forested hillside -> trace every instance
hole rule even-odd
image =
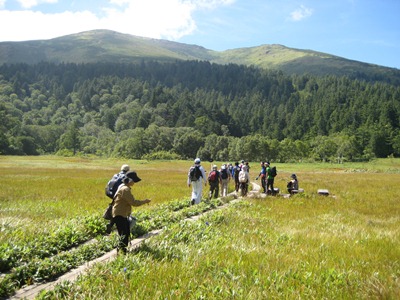
[[[385,83],[360,81],[346,77],[299,75],[288,76],[279,71],[273,71],[231,64],[221,65],[196,61],[178,61],[173,63],[144,62],[137,64],[94,63],[90,64],[60,64],[42,63],[33,65],[17,64],[0,66],[0,154],[32,155],[50,153],[69,154],[94,154],[104,156],[120,156],[130,158],[193,158],[200,155],[203,159],[234,160],[240,159],[257,160],[294,161],[302,159],[325,160],[355,160],[400,155],[400,86]]]

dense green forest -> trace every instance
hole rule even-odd
[[[5,64],[0,67],[0,153],[15,155],[59,154],[64,155],[93,155],[151,159],[162,158],[193,158],[197,156],[225,161],[238,159],[282,161],[316,160],[332,161],[359,160],[400,155],[400,86],[387,83],[351,79],[347,77],[299,75],[286,76],[281,72],[231,64],[221,65],[198,61],[177,61],[173,63],[145,62],[133,64],[94,63],[90,64],[63,64],[41,63],[33,65],[21,64]]]

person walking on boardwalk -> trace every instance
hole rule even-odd
[[[239,173],[239,189],[241,192],[241,196],[246,196],[248,191],[248,186],[250,182],[250,179],[246,164],[243,166],[242,166],[241,170]]]
[[[209,193],[209,199],[215,198],[218,198],[219,196],[219,186],[221,183],[221,175],[217,168],[217,165],[214,165],[212,169],[209,174],[208,178],[209,186],[210,186]]]
[[[268,161],[266,164],[266,173],[267,179],[266,190],[267,194],[275,195],[274,184],[274,177],[272,173],[272,168],[271,170],[270,164]]]
[[[259,177],[261,181],[261,185],[263,189],[263,193],[265,193],[267,192],[266,187],[266,169],[265,162],[261,162],[261,169],[259,174],[256,179],[257,181]]]
[[[228,168],[225,164],[221,166],[220,174],[221,176],[221,195],[222,197],[226,197],[228,193],[228,184],[230,180],[230,173]]]
[[[235,162],[235,165],[232,170],[232,176],[234,180],[235,184],[235,191],[238,192],[239,190],[240,183],[239,180],[239,174],[241,170],[240,165],[239,167],[239,162]]]
[[[123,184],[120,185],[118,189],[114,198],[114,202],[112,211],[113,221],[116,225],[120,239],[118,246],[118,252],[125,253],[127,252],[127,247],[129,242],[130,234],[130,226],[128,218],[129,218],[132,212],[132,206],[140,206],[144,204],[148,203],[152,200],[147,199],[143,200],[136,200],[131,191],[133,185],[141,180],[134,171],[130,171],[132,172],[128,172],[123,180]]]
[[[106,190],[105,192],[108,197],[112,199],[113,199],[115,195],[118,188],[122,183],[123,178],[125,177],[127,172],[129,172],[130,168],[129,165],[125,164],[123,165],[122,165],[119,173],[113,175],[113,176],[108,182],[106,186]],[[106,233],[109,234],[111,233],[114,224],[112,220],[112,218],[109,223],[106,226]]]
[[[201,202],[203,186],[203,181],[205,186],[207,184],[207,180],[204,168],[201,166],[201,162],[200,158],[196,158],[194,161],[194,165],[189,169],[188,175],[188,179],[187,181],[188,187],[192,186],[191,203],[192,205],[197,204]]]

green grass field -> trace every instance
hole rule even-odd
[[[22,285],[50,280],[67,268],[60,262],[68,261],[69,265],[90,259],[89,253],[97,249],[108,251],[113,248],[114,234],[104,238],[102,213],[109,201],[104,194],[104,187],[109,178],[126,162],[137,172],[143,181],[134,186],[133,193],[137,199],[152,198],[152,204],[133,209],[143,228],[164,227],[163,233],[149,240],[136,251],[106,264],[97,265],[74,283],[64,283],[51,292],[40,294],[39,299],[400,299],[400,159],[384,159],[366,163],[326,164],[276,164],[279,173],[274,183],[284,194],[287,181],[291,173],[296,173],[304,193],[289,198],[243,199],[219,210],[185,206],[189,202],[190,190],[186,184],[187,173],[192,161],[159,162],[108,160],[94,158],[20,157],[0,156],[0,266],[3,270],[0,279],[0,297],[9,296]],[[92,238],[98,239],[98,248],[72,250],[71,246],[76,246]],[[208,210],[198,221],[180,221],[185,214],[194,214],[197,210]],[[253,162],[250,174],[253,182],[259,171],[258,162]],[[318,195],[317,189],[328,189],[331,194],[327,197]],[[206,170],[210,171],[210,163],[205,163]]]

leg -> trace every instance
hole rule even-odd
[[[215,187],[215,189],[214,198],[218,198],[219,196],[219,183],[217,183]]]
[[[199,180],[192,183],[193,188],[192,199],[192,204],[194,201],[194,204],[199,204],[201,202],[202,192],[202,182],[203,181]]]
[[[263,192],[266,193],[266,181],[264,176],[261,180],[262,188],[263,188]]]
[[[210,201],[212,199],[215,187],[214,187],[213,183],[210,182],[209,185],[210,185],[209,192],[209,197],[208,197]]]
[[[267,194],[268,194],[272,193],[272,189],[271,191],[271,193],[269,189],[271,186],[271,179],[267,179],[267,185],[266,190]]]
[[[116,216],[113,220],[117,227],[118,233],[120,237],[120,239],[118,247],[118,251],[122,251],[120,252],[125,253],[127,252],[127,248],[129,241],[130,230],[129,225],[128,219],[125,217],[120,216]]]
[[[222,195],[223,197],[227,196],[228,192],[228,179],[223,179],[222,184]]]
[[[271,179],[271,189],[272,195],[275,195],[274,186],[274,179]]]

